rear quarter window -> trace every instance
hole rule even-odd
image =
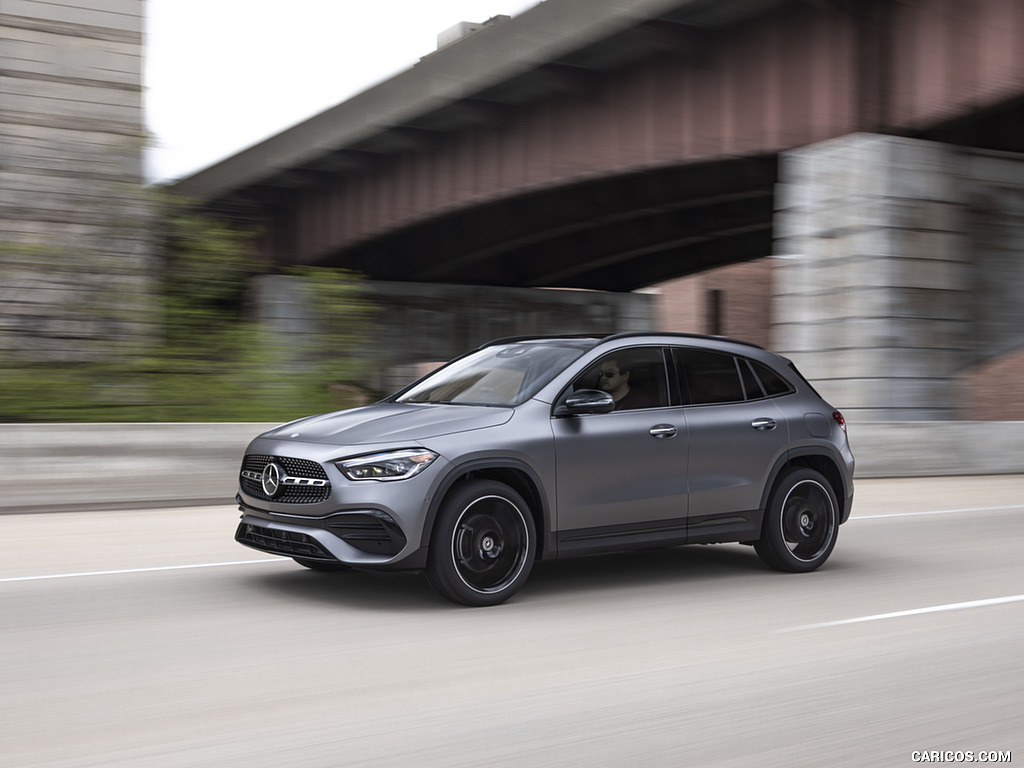
[[[768,397],[788,394],[796,390],[791,385],[768,366],[756,361],[750,361],[750,362],[762,385]]]

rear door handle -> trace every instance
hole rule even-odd
[[[650,434],[656,438],[663,439],[673,437],[678,433],[675,427],[669,424],[659,424],[650,428]]]
[[[777,422],[770,418],[758,418],[751,422],[752,427],[760,431],[769,431],[777,427]]]

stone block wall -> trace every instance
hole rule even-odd
[[[147,335],[149,238],[148,207],[142,188],[142,98],[143,0],[4,0],[0,8],[0,354],[17,358],[57,361],[105,358],[122,347],[134,345]]]
[[[972,279],[973,364],[960,377],[969,411],[967,418],[982,420],[1009,420],[1024,421],[1024,156],[1001,153],[972,152],[965,160],[972,183],[968,214],[973,236],[974,271]]]
[[[971,289],[975,298],[972,308],[974,362],[982,362],[1024,349],[1024,155],[975,151],[964,157],[965,175],[969,178],[968,223],[972,233],[972,256],[974,268],[971,277]]]
[[[864,421],[895,421],[1020,418],[1019,405],[1000,412],[999,403],[1019,403],[1021,384],[1011,380],[1024,339],[1024,158],[896,137],[859,134],[800,149],[783,157],[776,220],[777,247],[772,310],[772,348],[792,358],[823,395],[854,418]]]
[[[772,347],[791,358],[829,400],[858,420],[940,420],[957,418],[960,407],[956,375],[970,363],[972,354],[971,292],[972,256],[961,152],[944,145],[875,135],[854,135],[788,153],[783,159],[776,222],[778,240],[773,307]]]

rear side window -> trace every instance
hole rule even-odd
[[[677,369],[680,381],[689,392],[689,402],[693,404],[705,404],[743,401],[745,398],[743,386],[736,360],[732,355],[704,350],[690,349],[676,350]]]
[[[678,376],[684,395],[684,401],[693,404],[706,404],[739,402],[787,394],[794,391],[792,386],[765,364],[752,360],[714,351],[690,349],[676,349],[675,354]]]

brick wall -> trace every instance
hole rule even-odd
[[[967,404],[967,419],[982,421],[1024,421],[1024,350],[1017,350],[969,369],[961,376],[963,395]]]
[[[768,347],[769,340],[771,301],[772,259],[767,258],[711,270],[664,283],[656,287],[659,329],[664,331],[724,335]]]

